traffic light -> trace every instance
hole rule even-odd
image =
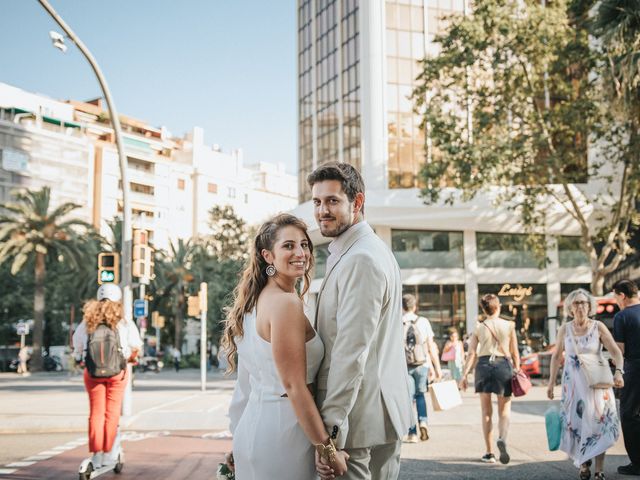
[[[196,296],[188,296],[187,303],[188,310],[187,312],[188,316],[195,317],[197,317],[200,313],[200,300],[198,295],[194,295]]]
[[[119,283],[119,253],[103,252],[98,254],[98,284],[112,283],[117,284]]]
[[[152,279],[154,262],[153,261],[153,249],[148,244],[148,232],[145,230],[134,230],[133,239],[133,262],[132,275],[135,277],[140,277],[148,279]]]

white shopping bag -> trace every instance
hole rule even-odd
[[[430,384],[430,393],[434,411],[438,411],[447,410],[462,404],[462,399],[457,384],[453,379],[448,381],[443,381]]]

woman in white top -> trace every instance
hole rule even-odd
[[[94,469],[104,465],[116,463],[119,452],[112,451],[117,431],[124,391],[127,381],[127,371],[125,367],[117,374],[110,377],[93,377],[85,367],[84,372],[85,388],[89,396],[90,409],[89,424],[89,450],[93,455],[92,462]],[[84,318],[73,334],[74,355],[77,360],[84,363],[86,358],[87,343],[91,334],[95,332],[99,325],[105,324],[112,330],[117,331],[122,357],[131,363],[135,362],[143,343],[136,325],[132,321],[126,322],[123,318],[122,294],[118,285],[104,284],[98,289],[97,300],[88,301],[83,308]]]
[[[231,369],[235,368],[235,354],[238,354],[238,378],[229,412],[231,431],[233,435],[233,454],[228,456],[228,464],[235,467],[236,478],[240,480],[313,480],[317,478],[314,456],[314,446],[319,455],[331,463],[321,471],[322,478],[333,478],[333,474],[340,475],[346,471],[347,453],[335,451],[313,398],[311,387],[324,354],[324,346],[305,315],[301,297],[307,291],[310,280],[309,272],[313,266],[312,245],[303,221],[289,214],[281,214],[262,225],[255,239],[250,259],[235,293],[235,301],[227,319],[223,343]],[[302,277],[304,281],[299,294],[295,288]]]
[[[492,442],[492,394],[497,395],[498,407],[499,437],[497,441],[500,463],[507,464],[510,460],[506,443],[510,420],[512,388],[511,381],[513,374],[521,368],[514,323],[500,318],[500,302],[497,296],[493,294],[487,294],[481,298],[481,307],[486,316],[484,320],[479,322],[469,342],[469,352],[460,383],[460,388],[465,391],[467,387],[467,375],[478,359],[475,369],[475,391],[480,394],[483,434],[486,447],[486,454],[480,460],[486,463],[496,463]]]

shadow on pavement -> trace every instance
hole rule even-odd
[[[578,469],[574,467],[570,460],[526,463],[516,463],[508,465],[494,464],[485,464],[474,458],[463,460],[459,458],[431,460],[404,459],[402,460],[399,480],[413,480],[435,478],[481,480],[485,479],[498,480],[540,480],[578,478]],[[616,474],[617,466],[628,464],[628,457],[621,455],[611,455],[606,457],[605,464],[605,474],[608,480],[627,477]]]

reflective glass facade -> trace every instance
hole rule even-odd
[[[311,198],[306,183],[306,176],[317,166],[333,161],[345,161],[361,169],[360,157],[361,141],[360,127],[359,36],[359,9],[357,0],[298,0],[298,43],[299,153],[299,190],[301,203]]]
[[[393,253],[398,263],[401,268],[464,268],[463,253],[463,232],[447,232],[404,230],[392,230],[391,244]]]

